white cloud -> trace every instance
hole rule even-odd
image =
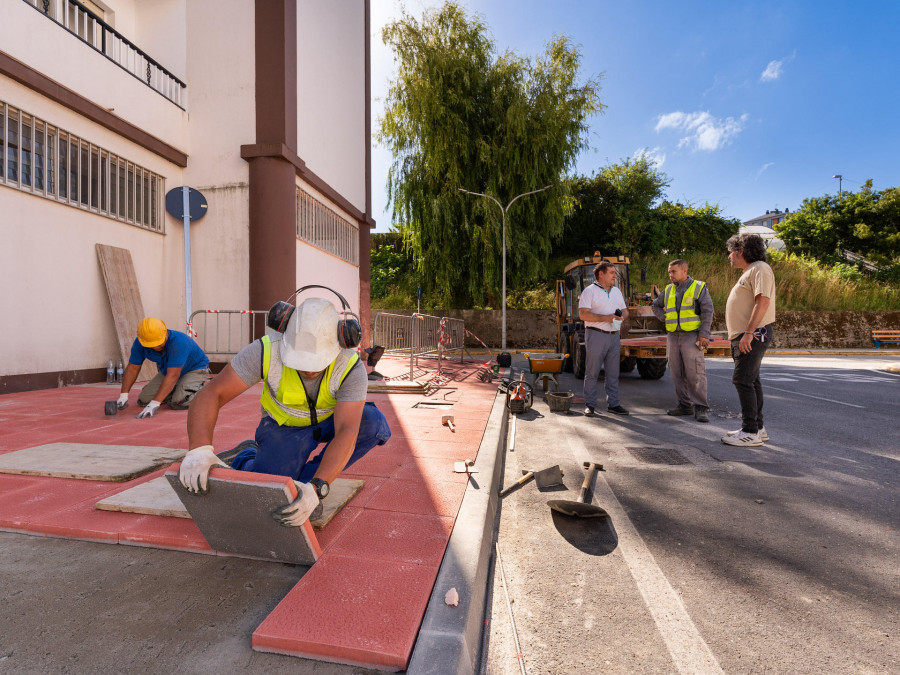
[[[758,171],[756,175],[756,180],[758,180],[763,173],[770,167],[774,165],[774,162],[769,162],[765,164],[758,170]]]
[[[791,55],[779,60],[774,60],[770,61],[760,76],[760,82],[768,82],[778,80],[781,76],[784,65],[792,60],[796,54],[795,50]]]
[[[714,151],[723,147],[742,131],[745,123],[749,116],[745,113],[738,119],[730,117],[723,119],[716,118],[707,112],[684,113],[679,111],[660,115],[655,130],[659,132],[666,129],[672,129],[687,132],[687,136],[682,137],[679,141],[678,147],[691,147],[695,150]]]
[[[636,150],[633,155],[633,159],[638,160],[645,157],[651,162],[655,164],[657,168],[661,168],[666,159],[666,155],[663,151],[663,148],[657,146],[652,148],[643,147]]]

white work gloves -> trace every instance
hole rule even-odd
[[[151,417],[153,417],[157,410],[160,406],[160,403],[152,399],[147,405],[135,418],[141,419]]]
[[[291,503],[272,512],[272,517],[283,526],[294,527],[303,525],[309,518],[320,502],[316,489],[309,483],[294,481],[299,493],[298,498]]]
[[[121,410],[125,409],[128,405],[129,393],[121,393],[117,401],[117,410]]]
[[[179,479],[181,483],[188,491],[195,494],[206,494],[208,490],[208,476],[210,469],[214,466],[225,468],[230,468],[214,454],[212,445],[205,445],[189,451],[182,462],[179,473]]]

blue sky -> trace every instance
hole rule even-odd
[[[893,0],[852,3],[829,0],[786,2],[735,2],[564,0],[470,0],[460,4],[484,17],[498,50],[536,57],[554,34],[566,34],[582,49],[582,75],[602,75],[601,99],[607,110],[591,120],[590,149],[579,155],[576,172],[589,175],[606,165],[647,151],[671,180],[668,199],[697,204],[718,203],[726,216],[747,220],[774,208],[798,209],[803,198],[838,192],[837,174],[842,174],[844,190],[856,190],[871,177],[877,190],[897,186],[900,167],[900,2]],[[398,0],[371,1],[373,132],[394,70],[391,52],[381,43],[381,27],[400,15]],[[373,213],[379,233],[390,227],[385,186],[392,155],[377,144],[373,150]],[[407,11],[420,19],[425,8],[443,4],[426,0],[406,0]]]

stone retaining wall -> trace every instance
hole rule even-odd
[[[786,311],[777,313],[774,348],[828,349],[849,348],[873,348],[871,331],[877,329],[900,329],[900,311],[864,312],[843,311],[831,312]],[[507,346],[511,349],[555,349],[556,332],[555,315],[552,310],[507,310]],[[493,348],[501,344],[501,310],[432,310],[429,314],[436,316],[447,316],[464,320],[467,329]],[[716,310],[712,330],[725,331],[724,310]],[[408,315],[412,312],[399,310],[385,310],[390,313]],[[466,344],[478,345],[473,339]],[[379,311],[372,309],[373,317]]]

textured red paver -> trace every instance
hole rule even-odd
[[[497,388],[474,379],[477,364],[445,364],[445,373],[436,382],[456,390],[438,389],[426,396],[403,394],[373,394],[369,396],[389,420],[393,437],[349,468],[342,476],[366,480],[365,488],[317,536],[324,554],[253,634],[253,649],[389,670],[405,669],[469,478],[452,472],[453,462],[476,457]],[[0,529],[37,534],[214,554],[191,519],[102,511],[92,508],[98,500],[166,473],[163,468],[125,484],[0,474]],[[0,396],[0,453],[53,442],[99,443],[187,448],[186,412],[164,409],[150,420],[135,420],[137,391],[132,391],[132,405],[114,418],[102,415],[104,401],[117,398],[117,386],[83,386]],[[214,440],[217,453],[253,436],[259,417],[259,384],[221,410]],[[408,362],[384,358],[377,369],[388,376],[408,373]],[[424,399],[455,402],[451,411],[418,409],[411,406]],[[416,369],[415,377],[426,382],[435,379],[434,364]],[[440,425],[442,414],[454,414],[456,432]],[[328,606],[327,612],[309,610]]]
[[[253,649],[396,671],[406,667],[438,570],[438,565],[398,564],[360,557],[355,550],[353,557],[327,554],[309,571],[253,633]],[[315,608],[329,608],[321,612]]]

